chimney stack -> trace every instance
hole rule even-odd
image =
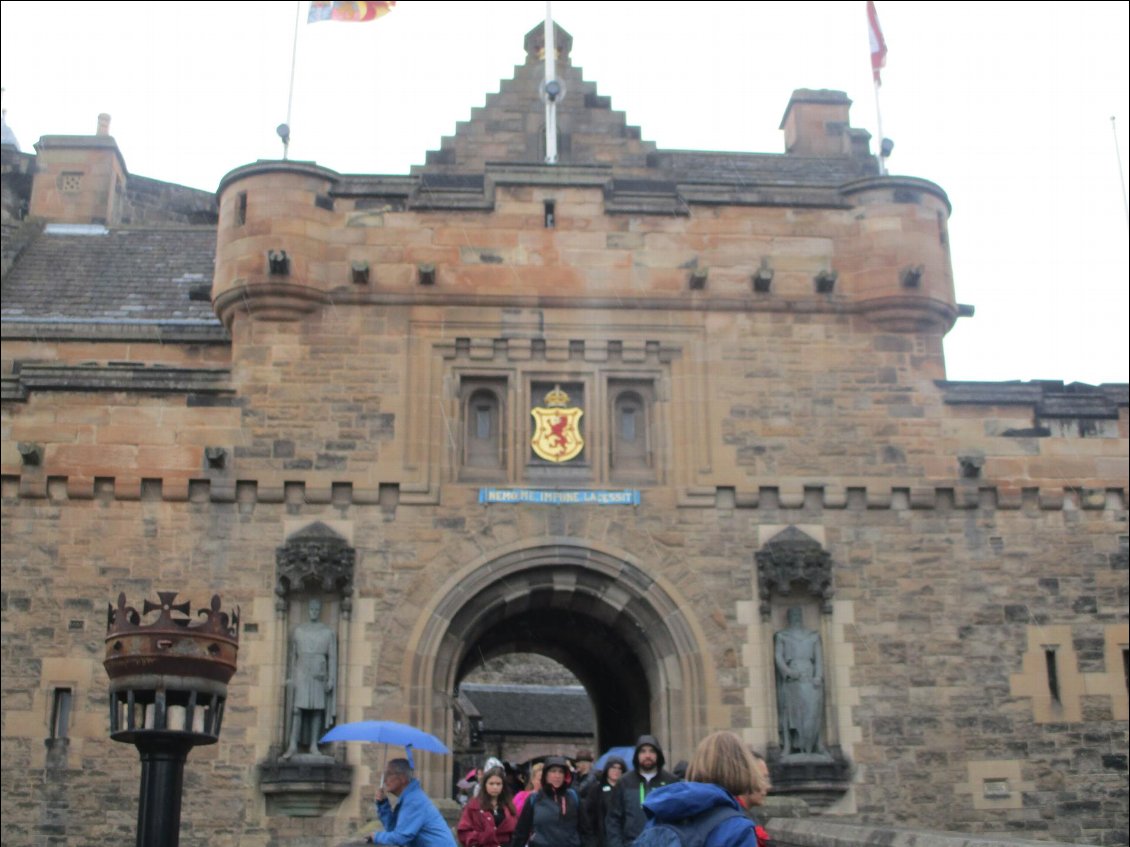
[[[43,136],[35,146],[36,152],[35,176],[32,185],[29,214],[50,222],[113,225],[120,223],[128,174],[122,156],[114,139],[109,134],[110,114],[99,114],[96,135],[71,135]]]
[[[851,155],[853,151],[849,114],[851,102],[845,93],[840,91],[799,89],[793,92],[780,126],[785,133],[785,149],[788,154],[819,156],[832,156]]]

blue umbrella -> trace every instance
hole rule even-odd
[[[443,753],[450,753],[449,749],[434,735],[412,726],[390,721],[369,720],[340,724],[334,727],[321,738],[321,743],[340,741],[363,741],[401,746],[405,747],[409,762],[414,766],[412,749]]]
[[[629,769],[632,767],[632,760],[635,752],[635,748],[631,746],[618,746],[609,748],[600,756],[594,764],[595,769],[602,770],[605,768],[608,758],[612,756],[617,756],[623,759],[628,765]]]

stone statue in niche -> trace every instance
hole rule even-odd
[[[788,626],[774,634],[774,653],[776,672],[779,734],[783,758],[802,756],[827,756],[822,737],[824,714],[824,667],[820,634],[804,627],[802,607],[794,606],[787,610]]]
[[[336,636],[332,628],[321,621],[322,601],[312,597],[307,604],[308,620],[295,628],[291,641],[289,665],[290,671],[289,682],[291,689],[291,726],[288,748],[281,758],[288,759],[299,751],[300,746],[304,746],[309,754],[318,755],[318,740],[333,723],[336,712],[336,689],[337,651]]]

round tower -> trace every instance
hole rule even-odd
[[[859,180],[844,186],[842,192],[853,204],[854,227],[850,238],[838,249],[842,293],[856,302],[870,320],[885,330],[900,332],[933,331],[948,332],[958,315],[949,249],[947,223],[951,208],[944,190],[930,181],[915,178],[882,176]]]
[[[326,258],[330,248],[331,234],[337,223],[331,191],[340,175],[309,162],[261,161],[230,171],[221,181],[218,191],[219,215],[216,264],[212,294],[215,311],[228,329],[240,313],[256,320],[296,320],[326,304],[329,287]]]

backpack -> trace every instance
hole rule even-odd
[[[745,817],[744,813],[731,807],[722,807],[715,808],[697,817],[675,822],[658,823],[653,818],[633,843],[633,847],[702,847],[715,828],[725,821],[733,817]]]

